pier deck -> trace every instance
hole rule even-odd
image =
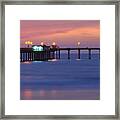
[[[76,52],[77,50],[77,58],[80,59],[81,55],[80,56],[81,51],[87,50],[88,52],[88,59],[91,59],[92,51],[98,51],[99,53],[99,58],[100,56],[100,48],[91,48],[85,47],[87,48],[54,48],[42,51],[33,51],[33,49],[31,48],[20,48],[20,60],[21,62],[28,61],[45,61],[51,59],[61,59],[61,51],[67,51],[67,58],[70,59],[71,53],[71,51],[75,50]]]

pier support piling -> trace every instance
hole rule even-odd
[[[70,49],[68,49],[68,59],[70,59]]]
[[[80,49],[78,49],[78,59],[80,59]]]
[[[59,52],[59,60],[61,56],[60,55],[60,49]]]
[[[91,49],[87,49],[89,50],[89,59],[91,59]]]
[[[100,49],[99,51],[99,60],[100,58]]]
[[[56,49],[56,60],[58,58],[57,51]]]

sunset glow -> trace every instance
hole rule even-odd
[[[78,43],[79,42],[81,47],[100,47],[100,21],[98,20],[21,20],[20,23],[20,35],[21,47],[25,47],[25,42],[27,41],[31,41],[33,45],[37,45],[43,43],[48,45],[52,45],[53,43],[53,42],[61,47],[75,47]]]

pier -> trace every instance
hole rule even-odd
[[[46,61],[52,59],[61,59],[61,51],[66,51],[67,53],[67,59],[71,59],[71,51],[76,51],[77,53],[77,59],[81,59],[81,51],[87,51],[88,53],[88,59],[91,59],[92,55],[92,51],[98,51],[99,53],[99,59],[100,57],[100,48],[90,48],[86,47],[88,48],[57,48],[40,51],[33,51],[33,49],[31,48],[20,48],[20,60],[21,62],[30,61]]]

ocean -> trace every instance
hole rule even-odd
[[[59,60],[55,59],[47,61],[43,61],[25,62],[20,63],[20,99],[23,100],[100,100],[100,61],[99,54],[97,53],[92,53],[91,59],[88,59],[88,53],[85,52],[81,54],[81,59],[77,59],[77,55],[75,52],[71,53],[71,59],[67,59],[67,55],[66,53],[62,53],[61,55],[61,59]]]

